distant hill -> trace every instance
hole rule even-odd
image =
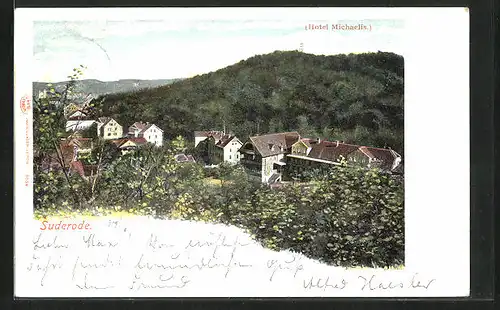
[[[114,117],[126,127],[137,120],[153,122],[165,130],[165,137],[171,138],[177,135],[192,137],[194,130],[220,130],[224,126],[244,140],[250,135],[293,130],[297,130],[301,135],[381,147],[390,147],[403,154],[404,104],[404,61],[402,56],[385,52],[328,56],[307,54],[296,51],[277,52],[256,56],[219,70],[159,87],[104,96],[103,115]]]
[[[98,96],[106,94],[128,92],[141,89],[156,87],[169,84],[180,79],[168,79],[146,80],[140,80],[126,79],[115,81],[107,81],[105,82],[93,79],[78,80],[75,87],[75,91],[86,95],[91,94]],[[39,92],[48,89],[47,82],[33,82],[33,93],[36,97]],[[67,81],[52,83],[56,90],[61,90],[66,85]]]

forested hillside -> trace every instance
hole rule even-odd
[[[155,88],[105,96],[102,108],[103,115],[115,117],[123,126],[129,126],[135,121],[147,121],[155,123],[164,129],[166,139],[181,135],[191,139],[194,130],[221,130],[224,126],[244,140],[250,135],[261,133],[297,130],[301,135],[381,147],[390,147],[403,154],[404,104],[403,100],[404,86],[404,62],[402,56],[386,52],[328,56],[321,56],[292,51],[282,52],[278,51],[270,54],[256,56],[220,70]]]

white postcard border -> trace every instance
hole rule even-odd
[[[32,97],[30,62],[32,55],[32,21],[62,16],[66,19],[100,19],[112,13],[114,19],[139,18],[182,18],[188,10],[190,18],[236,19],[240,16],[249,17],[290,19],[297,18],[325,19],[356,18],[360,19],[397,17],[405,19],[407,37],[404,56],[405,62],[405,165],[406,266],[404,272],[410,274],[416,272],[437,279],[433,288],[426,291],[403,291],[384,293],[359,292],[359,296],[426,296],[441,297],[469,296],[469,233],[469,120],[469,14],[465,8],[391,8],[349,9],[343,8],[299,9],[156,9],[16,9],[15,14],[15,87],[14,91],[15,121],[15,276],[29,258],[25,254],[31,241],[33,187],[31,182],[25,187],[24,182],[26,174],[32,175],[32,165],[25,165],[26,141],[26,118],[31,123],[32,111],[21,112],[20,103],[22,96]],[[23,280],[16,276],[15,291],[17,296],[34,296],[35,292],[23,290]],[[204,296],[202,292],[188,292],[187,296]],[[242,291],[240,296],[254,296],[251,291]],[[268,296],[287,294],[276,290]],[[56,14],[39,14],[50,10],[59,12]],[[32,129],[29,125],[28,134],[32,138]],[[383,271],[389,275],[396,271]]]

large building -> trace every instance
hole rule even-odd
[[[332,142],[315,139],[302,139],[293,144],[291,154],[287,154],[287,162],[289,170],[294,170],[294,172],[302,172],[320,167],[328,167],[332,165],[339,165],[343,159],[347,164],[354,166],[360,166],[368,168],[379,168],[384,171],[391,172],[396,172],[401,170],[402,160],[401,156],[395,150],[347,144],[339,141]]]
[[[154,124],[147,122],[146,123],[140,122],[136,122],[128,128],[128,137],[139,138],[143,138],[149,143],[153,144],[157,146],[163,146],[163,130]]]
[[[254,172],[254,174],[259,175],[263,183],[272,183],[280,181],[282,176],[284,166],[286,165],[286,155],[291,153],[293,144],[294,144],[300,139],[300,135],[296,132],[287,132],[283,133],[276,133],[250,137],[239,150],[241,157],[240,163],[246,167],[250,172]]]

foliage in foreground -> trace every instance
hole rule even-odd
[[[298,184],[290,184],[280,189],[271,189],[250,181],[243,168],[237,167],[231,170],[220,169],[217,173],[221,184],[206,182],[204,171],[194,164],[181,165],[184,171],[183,178],[176,178],[179,172],[171,175],[170,186],[158,188],[142,197],[131,195],[127,206],[111,204],[104,198],[94,202],[93,211],[80,211],[80,215],[105,215],[121,210],[126,214],[149,215],[163,218],[202,221],[235,225],[244,229],[267,247],[275,250],[288,249],[303,253],[307,256],[331,264],[342,266],[391,266],[404,264],[404,216],[403,185],[388,175],[383,174],[376,170],[369,171],[344,167],[338,167],[331,170],[328,176],[310,182]],[[61,208],[52,207],[35,211],[38,217],[50,215]],[[146,189],[153,185],[145,184]]]
[[[368,171],[340,166],[327,171],[327,175],[311,175],[307,183],[290,184],[280,189],[271,189],[253,181],[242,167],[223,164],[215,170],[204,170],[201,165],[190,163],[178,164],[173,155],[186,151],[186,142],[180,137],[170,141],[162,148],[146,146],[124,156],[116,156],[116,150],[101,141],[96,141],[97,146],[85,160],[96,167],[96,173],[83,178],[71,170],[63,148],[60,143],[61,138],[72,138],[65,130],[64,109],[68,103],[66,99],[71,89],[71,82],[64,94],[55,94],[53,100],[46,99],[36,102],[34,106],[35,125],[34,132],[34,194],[35,216],[39,218],[56,215],[63,216],[76,212],[82,216],[104,215],[121,210],[122,214],[151,215],[156,217],[213,222],[239,226],[247,231],[264,245],[272,249],[290,249],[327,263],[343,266],[391,266],[404,264],[404,205],[403,184],[378,170]],[[40,169],[50,156],[57,166],[52,169]],[[217,184],[206,180],[211,178],[217,178]],[[92,112],[99,111],[91,103]],[[76,70],[75,79],[80,71]]]

